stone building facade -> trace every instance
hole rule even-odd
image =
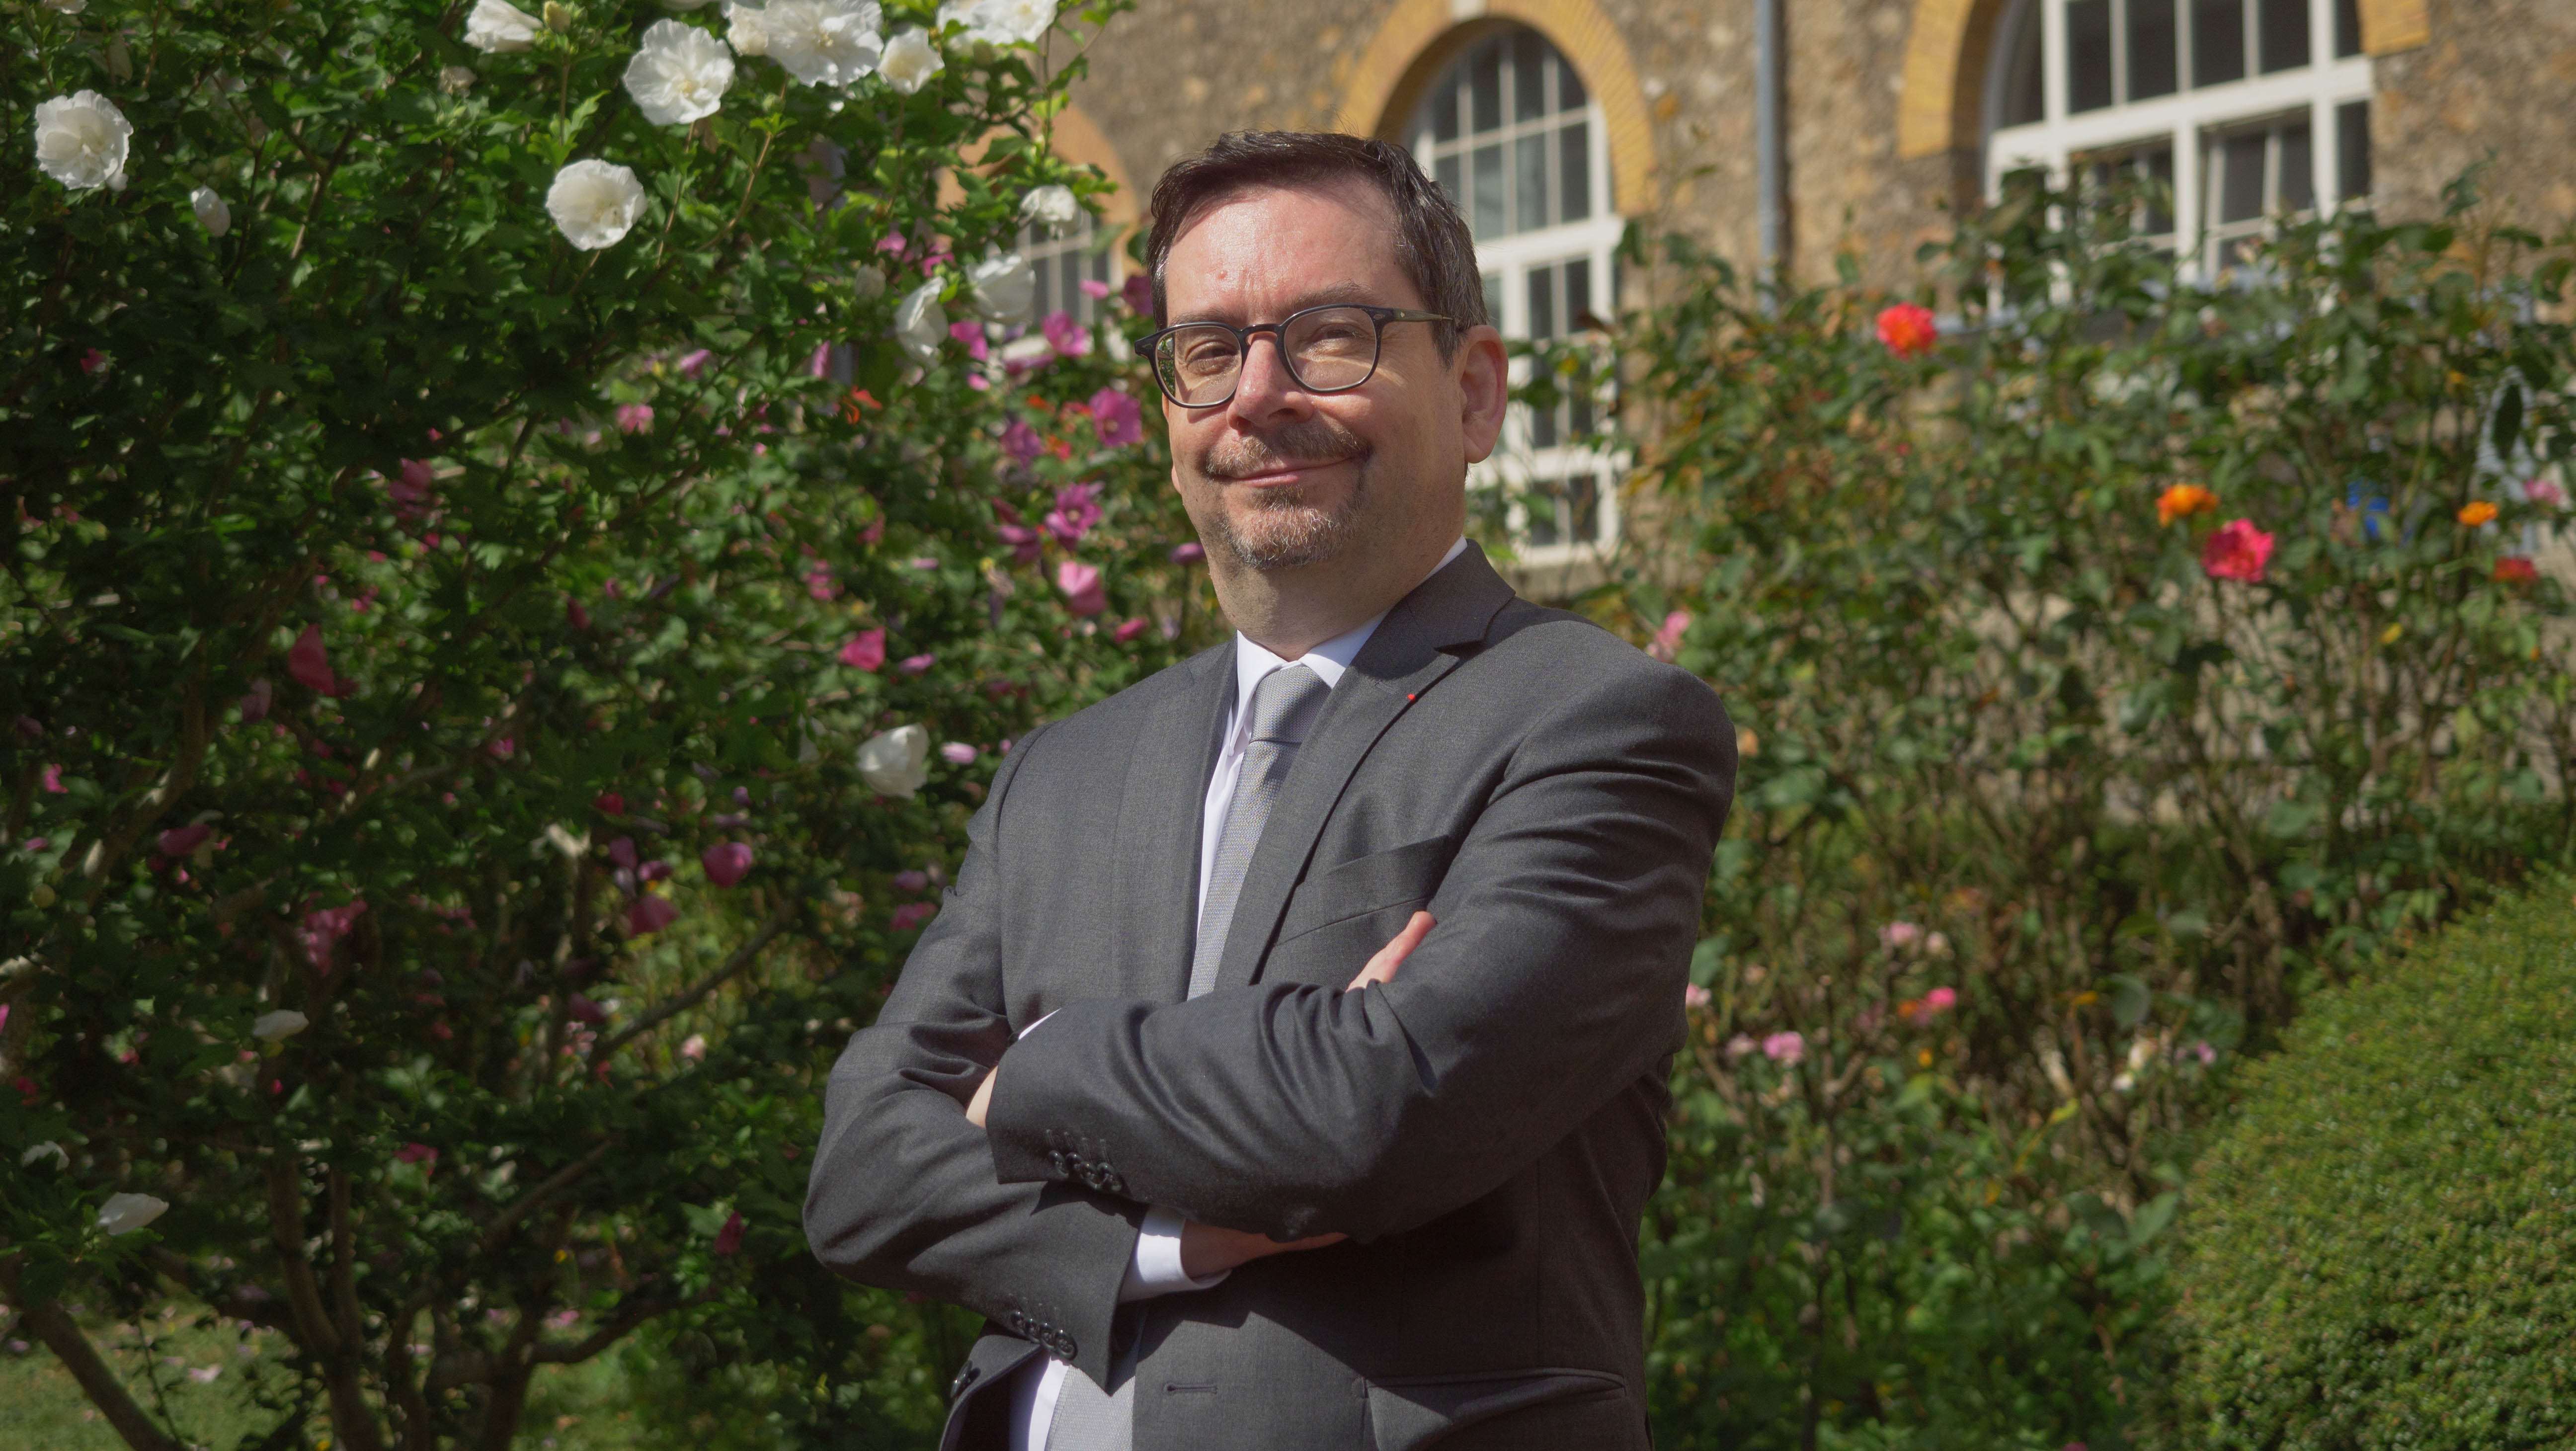
[[[1900,290],[1915,280],[1913,252],[2020,166],[2137,168],[2172,184],[2177,245],[2216,248],[2273,214],[2366,196],[2386,215],[2432,210],[2447,179],[2482,158],[2495,204],[2547,231],[2576,222],[2576,0],[1302,0],[1290,5],[1141,0],[1100,34],[1054,138],[1067,158],[1098,165],[1123,188],[1109,221],[1127,227],[1162,166],[1230,128],[1340,129],[1412,144],[1468,209],[1507,331],[1543,336],[1614,300],[1610,252],[1627,220],[1692,235],[1742,264],[1763,260],[1764,139],[1775,135],[1778,260],[1796,276],[1822,279],[1847,251],[1871,283]],[[1556,520],[1515,512],[1510,525],[1534,563],[1615,538],[1615,501],[1576,498],[1587,485],[1560,479]],[[1582,472],[1547,440],[1583,420],[1523,420],[1513,438],[1529,476]],[[1767,53],[1776,84],[1766,129],[1759,76]],[[1122,263],[1094,248],[1100,276]]]

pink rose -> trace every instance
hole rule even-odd
[[[961,765],[971,764],[979,754],[977,748],[970,744],[959,742],[949,742],[940,746],[940,756],[950,764]]]
[[[881,627],[860,632],[839,650],[838,659],[843,664],[860,670],[873,672],[884,664],[886,657],[886,634]]]
[[[739,882],[752,866],[754,854],[750,846],[740,842],[728,841],[708,847],[702,854],[701,863],[707,878],[719,888],[729,888]]]
[[[1957,992],[1953,987],[1944,986],[1931,989],[1921,1001],[1925,1016],[1940,1014],[1955,1007],[1957,1000]]]
[[[1674,610],[1667,615],[1647,649],[1651,657],[1669,663],[1676,658],[1679,645],[1694,617],[1688,611]]]
[[[1149,628],[1149,622],[1140,616],[1121,623],[1113,632],[1113,637],[1116,642],[1122,644],[1128,643],[1139,637]]]
[[[924,901],[903,904],[896,907],[890,916],[889,926],[892,931],[903,932],[915,929],[937,912],[936,904]]]
[[[1106,609],[1105,590],[1099,568],[1070,559],[1059,563],[1056,581],[1059,589],[1066,597],[1068,610],[1079,616],[1097,615]]]
[[[641,434],[650,432],[654,421],[654,410],[649,404],[631,403],[618,407],[614,418],[619,431],[629,434]]]
[[[1805,1054],[1806,1046],[1802,1035],[1795,1031],[1784,1031],[1770,1035],[1761,1040],[1760,1049],[1765,1056],[1776,1062],[1791,1064],[1801,1061]]]
[[[2259,530],[2247,519],[2240,518],[2214,531],[2205,543],[2202,560],[2205,573],[2211,578],[2251,583],[2262,582],[2275,545],[2275,536]]]

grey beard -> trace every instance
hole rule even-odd
[[[1267,527],[1257,539],[1240,529],[1235,519],[1220,510],[1213,542],[1239,565],[1261,572],[1298,568],[1323,562],[1338,555],[1365,505],[1369,470],[1364,459],[1357,470],[1349,496],[1337,507],[1329,509],[1306,502],[1303,488],[1284,498],[1285,490],[1266,491],[1258,514]]]

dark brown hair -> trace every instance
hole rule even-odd
[[[1388,202],[1395,218],[1398,261],[1431,310],[1456,320],[1433,328],[1443,359],[1454,355],[1461,329],[1488,323],[1484,290],[1469,229],[1450,198],[1426,177],[1407,150],[1383,141],[1333,133],[1268,131],[1226,133],[1203,151],[1174,163],[1158,180],[1151,198],[1152,226],[1144,258],[1153,280],[1153,308],[1158,327],[1168,321],[1164,267],[1179,232],[1198,212],[1229,195],[1253,187],[1307,187],[1354,179],[1375,188]]]

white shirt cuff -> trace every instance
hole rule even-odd
[[[1223,1271],[1199,1280],[1186,1275],[1182,1263],[1182,1233],[1186,1220],[1178,1211],[1160,1206],[1149,1208],[1118,1297],[1120,1304],[1185,1291],[1207,1290],[1221,1283],[1231,1271]]]

